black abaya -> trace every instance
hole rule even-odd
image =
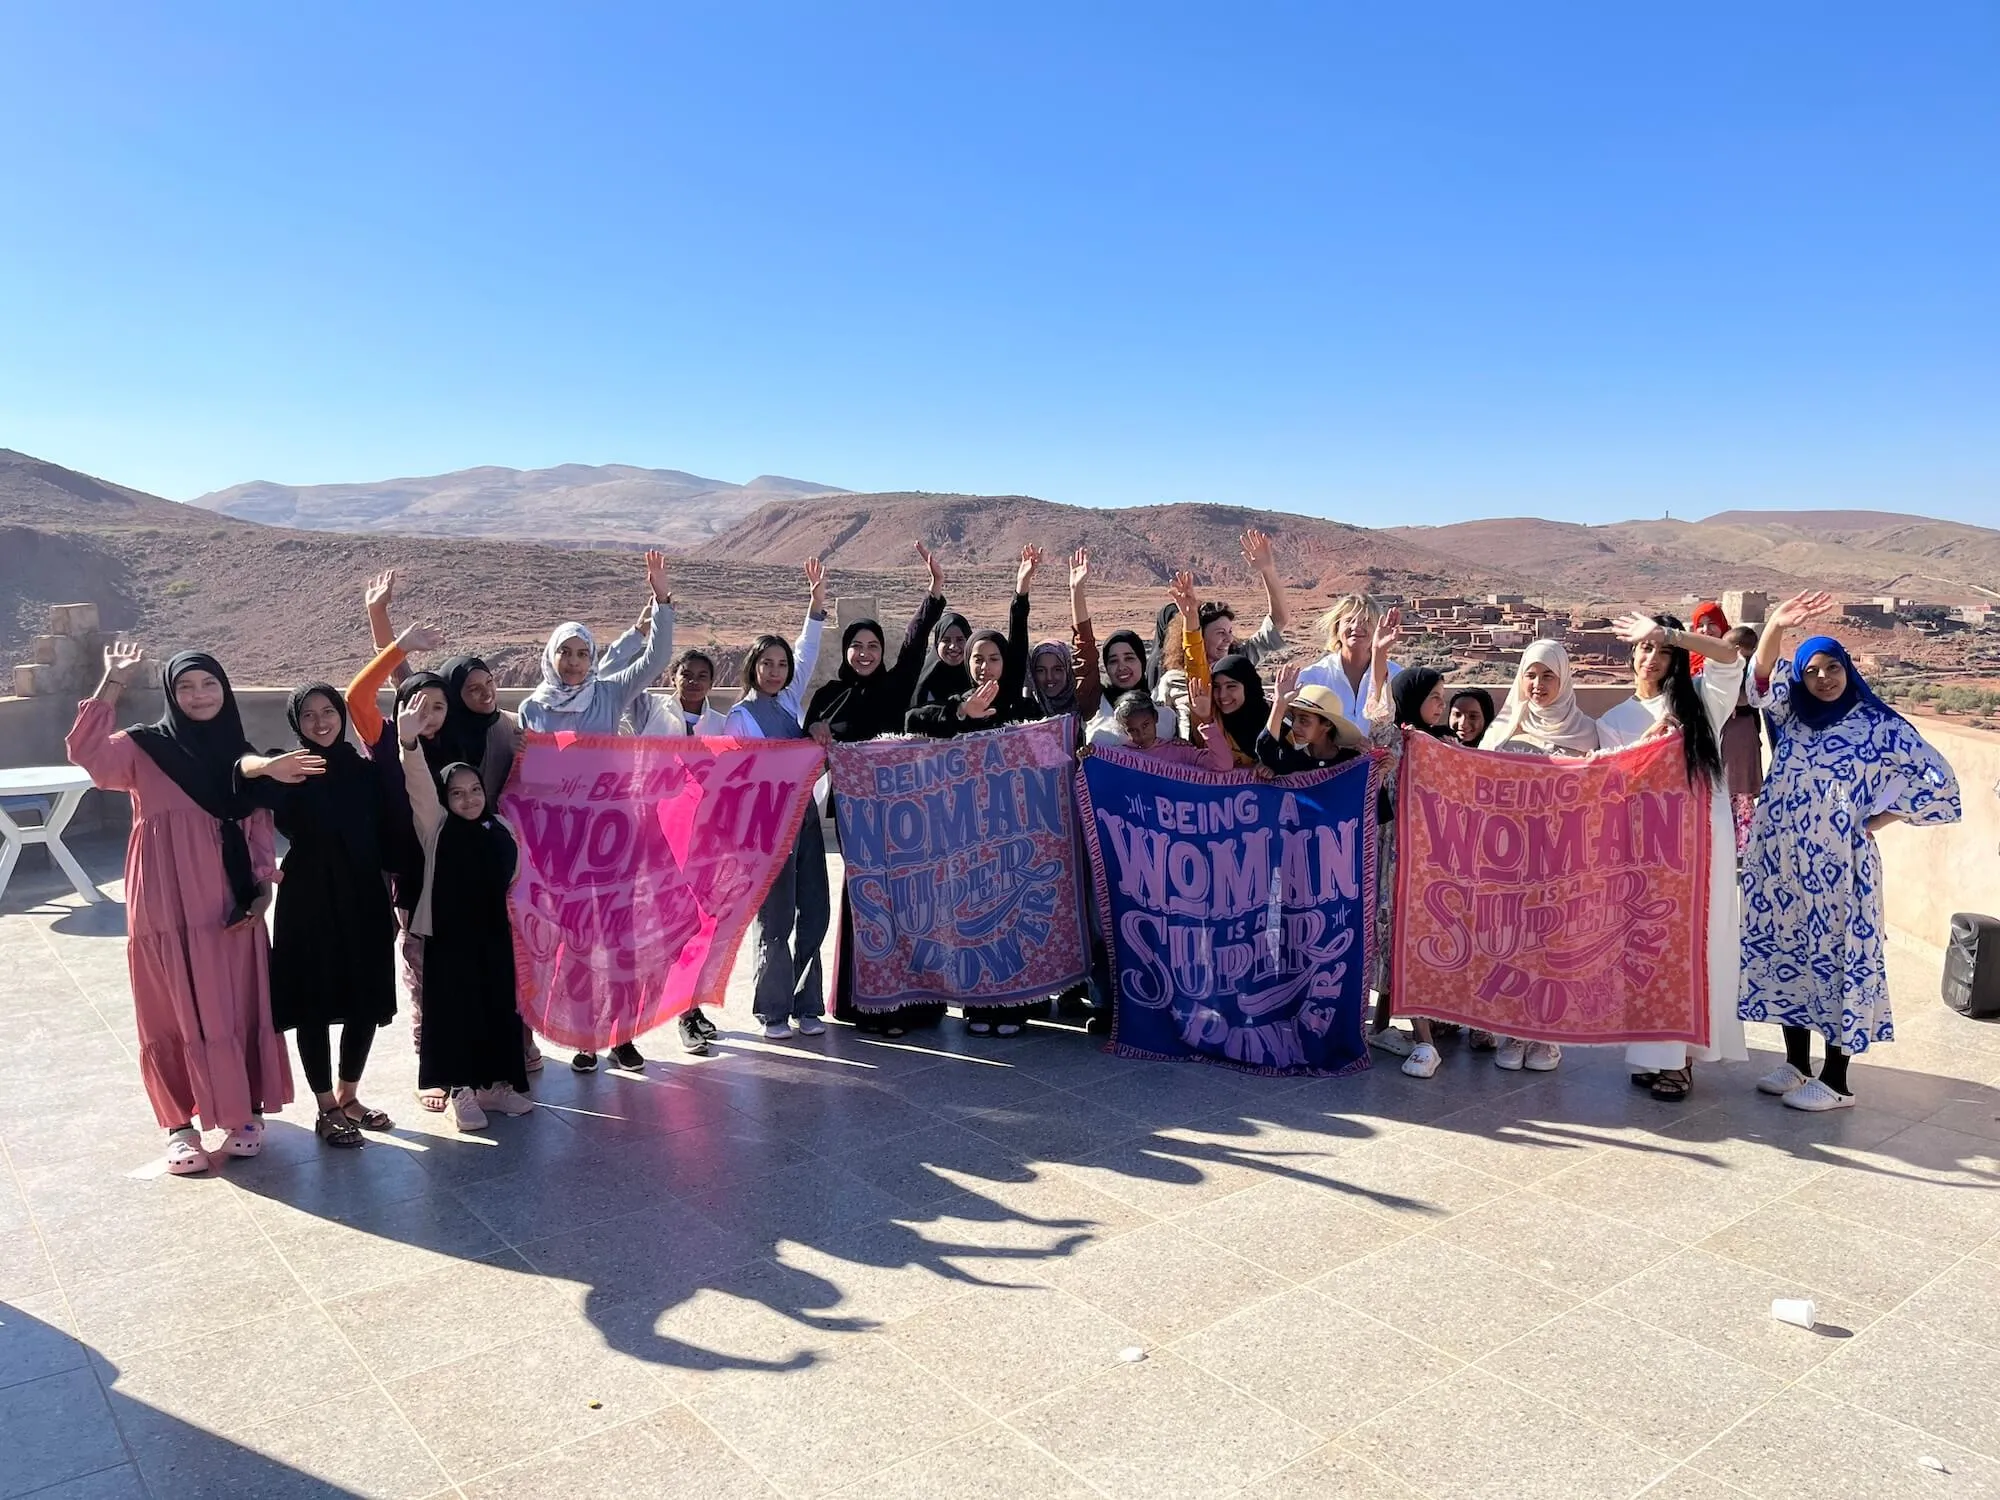
[[[419,1049],[419,1088],[486,1088],[505,1081],[524,1093],[527,1087],[507,894],[518,856],[515,842],[502,823],[490,816],[477,822],[448,813],[439,829],[430,885],[430,932],[425,941],[423,1029]]]

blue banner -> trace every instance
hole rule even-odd
[[[1136,751],[1098,748],[1085,758],[1079,777],[1079,796],[1117,997],[1114,1045],[1124,1055],[1158,1058],[1192,1057],[1263,1073],[1339,1074],[1368,1067],[1364,1029],[1375,898],[1377,755],[1279,780],[1169,766]]]
[[[1066,716],[948,739],[897,739],[833,745],[828,751],[854,942],[841,957],[852,1003],[859,1011],[883,1011],[916,1003],[951,1002],[1000,1007],[1039,1003],[1087,975],[1086,919],[1078,879],[1076,824],[1071,788],[1076,719]]]

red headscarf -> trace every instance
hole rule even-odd
[[[1711,621],[1721,628],[1716,634],[1726,633],[1730,627],[1726,614],[1718,603],[1711,601],[1704,601],[1697,606],[1691,617],[1690,630],[1694,633],[1703,633],[1703,624]],[[1690,653],[1692,672],[1698,674],[1702,669],[1705,659],[1700,653]]]

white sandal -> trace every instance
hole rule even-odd
[[[169,1133],[165,1156],[166,1171],[173,1175],[194,1175],[210,1170],[211,1162],[202,1145],[199,1133],[190,1127]]]
[[[1855,1102],[1853,1095],[1840,1093],[1819,1079],[1815,1078],[1783,1094],[1781,1101],[1786,1107],[1809,1112],[1823,1112],[1852,1107]]]
[[[255,1157],[260,1153],[265,1131],[265,1124],[262,1116],[254,1115],[245,1124],[230,1132],[223,1145],[224,1152],[232,1157],[245,1158]]]

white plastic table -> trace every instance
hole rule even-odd
[[[22,826],[0,801],[0,897],[4,895],[24,845],[43,844],[86,902],[97,903],[106,900],[61,838],[91,783],[88,773],[72,765],[55,766],[0,768],[0,799],[23,797],[49,798],[50,812],[42,824]]]

